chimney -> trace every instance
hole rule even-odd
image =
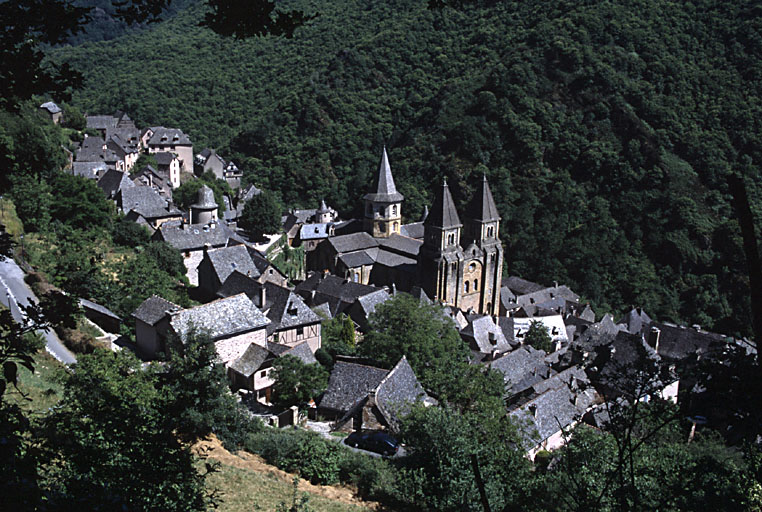
[[[210,243],[206,243],[204,244],[203,253],[205,257],[206,257],[210,248],[211,248],[211,244]]]
[[[656,327],[652,327],[649,333],[648,339],[647,341],[650,346],[658,353],[659,346],[660,334],[661,330]]]
[[[496,335],[494,332],[489,332],[488,334],[488,338],[490,342],[492,345],[496,345],[497,342]]]
[[[260,288],[260,307],[264,309],[266,302],[266,289],[264,285]]]
[[[537,405],[535,404],[530,404],[528,407],[529,410],[533,417],[536,417],[537,409]]]

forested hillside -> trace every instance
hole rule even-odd
[[[385,142],[398,186],[407,199],[402,212],[413,221],[433,198],[434,184],[446,176],[459,202],[464,203],[483,172],[487,174],[503,218],[502,232],[510,273],[545,282],[561,280],[584,294],[600,312],[642,305],[653,315],[730,333],[750,334],[748,286],[740,237],[724,179],[732,172],[745,176],[755,210],[759,214],[761,143],[762,9],[753,2],[585,1],[467,3],[466,7],[430,9],[424,0],[314,2],[294,0],[287,5],[320,15],[291,39],[228,40],[197,26],[204,9],[195,5],[157,26],[105,42],[56,49],[51,56],[84,72],[87,85],[73,96],[76,106],[93,113],[125,109],[140,123],[176,125],[190,134],[198,149],[210,144],[235,157],[251,181],[279,193],[288,206],[315,205],[322,196],[349,215],[358,207]]]

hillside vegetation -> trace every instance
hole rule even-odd
[[[750,334],[748,287],[740,238],[725,180],[731,172],[743,175],[759,213],[762,64],[762,9],[754,2],[583,1],[473,2],[459,8],[429,9],[424,0],[378,2],[293,0],[287,5],[320,15],[291,39],[266,38],[243,41],[225,39],[197,26],[204,13],[202,6],[192,6],[159,25],[109,41],[56,49],[51,56],[84,72],[87,86],[75,93],[74,104],[92,113],[125,109],[140,122],[182,127],[200,148],[209,144],[236,158],[247,179],[279,193],[288,206],[313,206],[323,197],[348,215],[355,213],[377,163],[382,143],[387,145],[397,185],[406,197],[403,213],[413,221],[432,200],[435,183],[447,176],[459,204],[467,201],[482,172],[488,176],[503,219],[502,233],[510,273],[545,282],[560,280],[580,291],[600,312],[642,305],[650,314],[729,333]]]

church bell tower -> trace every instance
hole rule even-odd
[[[404,196],[397,191],[392,174],[385,146],[384,148],[381,161],[374,185],[375,192],[366,194],[363,198],[365,202],[364,230],[374,237],[387,238],[395,233],[399,234],[401,225],[401,207]]]

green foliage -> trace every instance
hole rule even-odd
[[[12,186],[10,194],[15,206],[19,218],[23,220],[24,230],[28,232],[38,232],[46,229],[51,221],[50,208],[52,199],[51,188],[47,181],[25,174],[16,174],[11,177]]]
[[[276,512],[314,512],[313,508],[309,506],[309,494],[305,493],[300,493],[298,490],[299,477],[294,477],[292,484],[293,488],[293,493],[291,499],[291,503],[282,502],[276,507]]]
[[[185,275],[186,270],[181,253],[165,242],[161,241],[153,241],[148,244],[145,249],[145,256],[153,261],[157,264],[158,268],[165,272],[169,275],[177,278],[181,278]]]
[[[141,153],[132,169],[132,174],[136,173],[140,171],[147,166],[151,166],[154,170],[158,170],[158,162],[155,154],[147,153]],[[173,198],[175,197],[173,194]]]
[[[161,401],[156,374],[142,369],[138,360],[128,352],[97,351],[91,355],[79,357],[76,371],[66,377],[64,396],[59,408],[45,419],[48,459],[44,475],[49,491],[63,508],[96,509],[102,507],[143,510],[159,508],[166,510],[206,510],[208,505],[202,475],[196,469],[189,447],[178,442],[173,434]]]
[[[284,210],[274,194],[266,190],[262,190],[260,194],[254,195],[249,201],[245,203],[238,225],[248,233],[256,240],[262,240],[264,234],[278,233],[281,229],[281,215]]]
[[[119,216],[113,223],[112,232],[112,236],[114,243],[126,247],[135,247],[147,245],[150,241],[150,234],[147,228],[132,221],[128,220],[123,216]]]
[[[244,411],[230,392],[224,365],[216,363],[217,355],[214,343],[208,335],[202,332],[193,331],[186,334],[182,344],[175,340],[174,345],[178,347],[182,346],[182,350],[173,350],[164,370],[159,377],[163,394],[161,407],[171,425],[171,429],[183,440],[190,443],[214,433],[229,449],[234,449],[241,445],[246,436],[257,426]]]
[[[322,343],[322,348],[329,353],[333,359],[338,355],[355,355],[357,349],[356,344],[356,336],[354,322],[345,314],[342,313],[333,318],[323,321],[321,329]]]
[[[218,215],[221,219],[224,213],[224,196],[232,197],[232,191],[226,181],[217,179],[212,172],[208,172],[197,179],[188,181],[182,184],[173,191],[173,199],[178,206],[187,211],[191,205],[197,202],[198,196],[198,190],[205,184],[213,190],[216,203],[218,204]]]
[[[468,349],[455,329],[453,322],[445,315],[441,307],[437,305],[426,304],[407,294],[402,293],[379,305],[369,319],[371,329],[358,349],[360,354],[378,361],[386,367],[391,368],[405,355],[422,384],[429,390],[436,384],[434,391],[438,394],[447,394],[447,386],[444,382],[444,374],[451,372],[453,365],[467,362]]]
[[[69,128],[79,131],[86,129],[86,120],[84,116],[77,107],[67,104],[62,104],[62,127]]]
[[[91,230],[98,228],[110,229],[115,215],[114,204],[106,200],[102,192],[93,180],[60,172],[53,175],[51,182],[53,197],[50,204],[50,212],[51,218],[76,229]]]
[[[290,355],[286,355],[276,359],[273,365],[274,370],[272,378],[275,382],[273,386],[274,400],[279,406],[286,407],[303,404],[314,398],[318,398],[328,385],[328,373],[320,364],[306,364],[296,357]]]
[[[525,336],[524,342],[537,349],[550,353],[554,351],[555,346],[549,333],[549,329],[540,321],[535,320],[531,322],[528,330]]]

